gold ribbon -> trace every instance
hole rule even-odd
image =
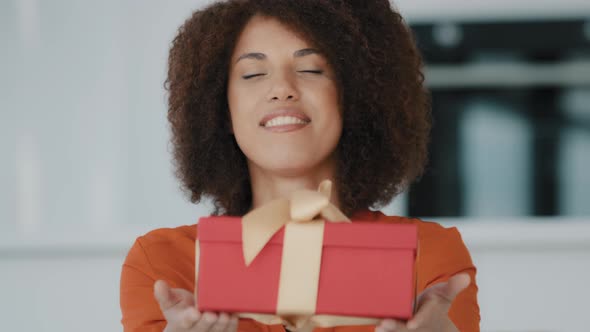
[[[332,181],[324,180],[320,185],[318,191],[300,190],[293,193],[291,199],[280,199],[274,200],[246,214],[242,219],[242,242],[245,265],[249,266],[276,232],[285,226],[277,303],[276,315],[253,313],[240,313],[239,317],[250,318],[269,325],[282,324],[293,330],[304,332],[312,331],[316,326],[325,327],[343,325],[375,325],[381,320],[373,318],[327,315],[315,315],[320,271],[325,221],[332,222],[351,222],[337,207],[330,203]],[[197,241],[196,249],[197,269],[199,256]]]

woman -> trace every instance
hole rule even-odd
[[[353,219],[416,224],[419,230],[420,250],[417,264],[419,297],[417,314],[408,323],[385,318],[379,326],[359,326],[316,329],[320,331],[479,331],[479,317],[475,268],[457,230],[414,219],[387,216],[367,209],[388,202],[421,174],[426,160],[430,118],[428,95],[422,85],[421,60],[408,29],[386,0],[360,1],[346,0],[236,0],[216,3],[192,15],[179,30],[170,52],[167,86],[169,90],[169,120],[171,124],[177,174],[194,203],[204,196],[212,198],[216,206],[215,214],[242,215],[276,198],[287,197],[295,190],[306,188],[315,190],[322,179],[333,180],[332,203]],[[193,298],[195,225],[153,231],[139,238],[131,249],[123,266],[121,285],[122,322],[126,331],[285,331],[282,325],[265,325],[225,313],[197,312]]]

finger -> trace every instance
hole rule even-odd
[[[211,312],[204,312],[201,316],[197,323],[194,325],[193,329],[198,332],[209,332],[212,327],[216,322],[218,318],[216,314]]]
[[[381,321],[381,323],[376,327],[375,331],[378,332],[384,332],[397,331],[398,327],[400,327],[400,322],[397,321],[392,319],[385,319]]]
[[[225,332],[237,332],[239,323],[239,317],[235,315],[230,316],[230,320]]]
[[[426,300],[430,300],[434,297],[440,298],[449,304],[449,306],[457,295],[470,284],[470,276],[466,273],[461,273],[451,277],[450,279],[445,282],[436,284],[425,289],[417,298],[417,307],[420,308]]]
[[[158,302],[162,311],[164,312],[178,303],[181,299],[176,298],[175,293],[173,293],[171,289],[165,281],[161,280],[157,280],[154,285],[154,296]]]
[[[409,320],[407,322],[406,327],[410,330],[414,330],[420,327],[424,327],[436,314],[437,310],[441,311],[443,315],[446,315],[448,310],[442,309],[439,301],[434,298],[429,299],[431,300],[426,300],[423,305],[419,308],[418,312]]]
[[[420,295],[418,312],[407,322],[407,328],[413,330],[424,325],[430,317],[437,314],[437,311],[445,315],[447,315],[451,305],[457,295],[470,284],[470,276],[466,273],[460,273],[450,278],[447,282],[435,285],[426,290]]]
[[[444,283],[439,283],[434,285],[427,288],[417,296],[416,301],[416,308],[420,309],[426,301],[437,295],[436,294],[440,293],[446,286],[447,282],[442,282]]]
[[[218,316],[216,323],[211,327],[210,331],[213,332],[221,332],[225,331],[230,322],[230,318],[229,314],[225,313],[220,313]]]
[[[459,293],[469,286],[471,279],[468,273],[461,273],[456,275],[449,279],[447,288],[446,289],[446,297],[451,303]]]
[[[190,329],[197,323],[201,316],[201,314],[193,307],[188,307],[181,312],[178,318],[179,320],[179,326],[183,328],[184,329]]]

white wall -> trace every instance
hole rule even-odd
[[[559,220],[552,218],[533,220],[506,220],[501,222],[497,220],[479,221],[458,225],[478,267],[479,299],[482,318],[482,331],[586,331],[590,323],[590,316],[584,313],[588,307],[585,303],[590,293],[587,281],[590,276],[590,229],[589,218],[581,219]]]

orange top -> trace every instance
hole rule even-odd
[[[195,272],[195,243],[197,231],[197,225],[174,228],[158,229],[138,238],[130,250],[123,265],[120,288],[120,302],[122,313],[122,323],[126,332],[147,331],[163,331],[166,325],[164,317],[153,295],[153,286],[156,280],[161,279],[165,280],[173,287],[194,290]],[[471,276],[472,284],[455,298],[448,315],[461,332],[478,332],[480,319],[475,279],[476,269],[457,229],[453,228],[445,228],[436,223],[401,217],[386,216],[382,213],[365,210],[357,213],[350,218],[354,220],[367,220],[381,222],[412,223],[417,225],[420,245],[416,267],[418,279],[418,294],[430,285],[445,281],[458,272],[467,272]],[[285,331],[282,325],[265,325],[249,319],[240,319],[238,331],[243,332],[274,332]],[[374,332],[374,326],[342,326],[331,328],[316,328],[314,332]]]

